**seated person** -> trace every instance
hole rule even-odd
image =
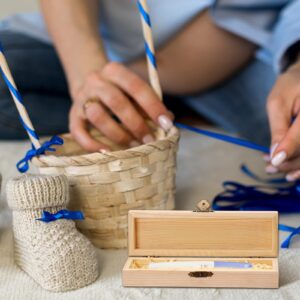
[[[62,1],[41,0],[42,15],[36,14],[18,15],[3,21],[0,30],[0,38],[17,84],[24,97],[32,121],[39,135],[47,135],[70,131],[74,138],[88,151],[109,150],[107,146],[96,141],[89,135],[88,128],[94,127],[112,140],[132,147],[153,140],[151,131],[145,122],[145,115],[166,130],[172,126],[173,115],[170,109],[175,102],[189,107],[214,123],[260,144],[270,144],[271,153],[265,170],[271,174],[281,170],[287,173],[287,179],[292,181],[300,177],[300,119],[297,115],[300,108],[300,66],[299,57],[300,23],[298,19],[300,8],[300,1],[277,0],[271,1],[240,0],[172,1],[149,0],[157,53],[158,69],[167,105],[162,104],[147,82],[147,72],[139,14],[134,0],[66,0]],[[0,139],[14,139],[25,138],[26,134],[19,123],[17,111],[2,80],[0,86]]]

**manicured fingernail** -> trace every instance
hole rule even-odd
[[[274,167],[276,167],[280,165],[287,157],[287,155],[285,151],[282,151],[278,153],[272,158],[271,162]]]
[[[173,126],[173,123],[170,118],[165,115],[160,115],[158,118],[158,122],[162,129],[164,129],[166,131],[170,130]]]
[[[294,176],[296,175],[292,174],[287,174],[286,176],[286,180],[289,182],[293,182],[294,181],[298,178]]]
[[[154,139],[152,135],[150,134],[148,134],[144,136],[142,140],[144,144],[150,143],[154,141]]]
[[[129,145],[131,148],[136,147],[141,145],[138,141],[134,140],[130,142]]]
[[[276,143],[272,145],[270,149],[270,157],[272,158],[275,151],[279,144],[280,143]]]
[[[109,151],[106,149],[101,149],[98,151],[104,154],[108,153]]]
[[[278,172],[278,169],[275,167],[271,165],[268,165],[265,169],[266,173],[270,174],[274,174]]]

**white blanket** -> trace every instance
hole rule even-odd
[[[296,236],[290,249],[280,251],[280,289],[274,290],[235,289],[165,288],[123,288],[121,281],[121,271],[127,258],[126,250],[99,250],[100,271],[101,275],[95,283],[85,288],[75,291],[59,294],[47,292],[40,287],[13,263],[13,244],[11,226],[11,218],[4,199],[4,192],[3,196],[0,203],[0,300],[23,299],[27,300],[70,299],[150,299],[201,299],[205,300],[216,299],[228,300],[239,299],[278,300],[300,299],[300,238]],[[240,173],[239,167],[242,162],[247,163],[254,170],[263,176],[263,161],[259,153],[184,132],[180,144],[180,150],[178,158],[178,167],[176,208],[191,210],[200,199],[212,199],[214,195],[222,190],[221,184],[225,180],[234,180],[245,183],[253,183],[253,181]],[[0,142],[0,169],[5,181],[10,177],[16,175],[15,163],[22,157],[30,143],[6,142]],[[300,215],[291,214],[280,217],[281,223],[293,226],[300,226]],[[286,237],[288,233],[280,233],[281,240]]]

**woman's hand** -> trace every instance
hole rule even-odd
[[[89,74],[81,87],[72,91],[73,104],[70,112],[69,123],[70,131],[73,136],[83,148],[89,151],[98,151],[109,150],[107,146],[97,141],[91,137],[88,131],[90,125],[94,127],[114,142],[130,146],[136,146],[142,143],[147,143],[154,140],[150,129],[147,125],[145,119],[145,115],[166,130],[172,128],[172,113],[169,112],[149,85],[138,76],[123,65],[118,63],[110,62],[100,71]],[[115,115],[123,125],[123,127],[111,116]]]
[[[271,162],[266,168],[267,173],[275,173],[279,171],[287,173],[286,180],[293,181],[300,178],[300,117],[299,113],[300,109],[300,62],[297,62],[289,68],[286,72],[279,76],[269,96],[267,107],[272,138],[270,158]]]

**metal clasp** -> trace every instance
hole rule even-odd
[[[213,210],[211,208],[210,203],[206,200],[202,200],[200,201],[199,201],[196,207],[196,211],[195,209],[194,212],[213,212]]]

